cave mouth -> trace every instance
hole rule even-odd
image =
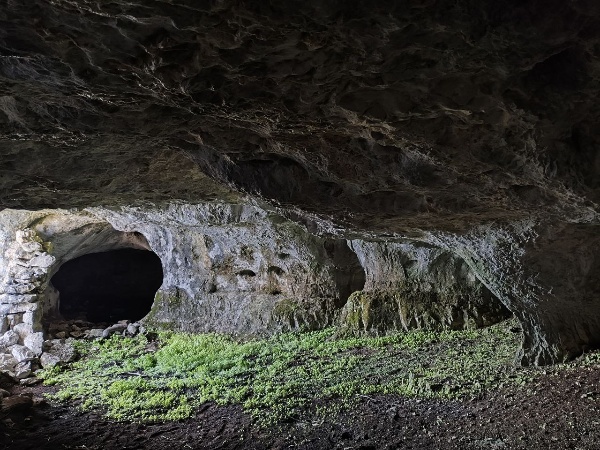
[[[51,283],[59,293],[58,311],[64,320],[83,320],[94,323],[115,322],[122,320],[138,321],[150,312],[156,293],[163,281],[163,272],[160,258],[152,251],[127,248],[97,253],[90,253],[65,262],[51,279]]]

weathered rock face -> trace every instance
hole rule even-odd
[[[165,305],[175,299],[188,314],[203,312],[217,328],[244,331],[268,330],[275,295],[266,293],[254,314],[262,321],[231,317],[235,308],[248,312],[250,303],[238,302],[247,285],[266,290],[271,282],[289,299],[293,287],[315,301],[298,323],[329,324],[331,311],[354,287],[357,262],[352,257],[344,267],[320,245],[329,238],[334,249],[344,248],[339,241],[358,240],[396,244],[410,239],[456,259],[521,320],[524,332],[522,363],[554,362],[600,344],[600,269],[597,263],[600,185],[600,154],[596,127],[600,114],[596,99],[599,89],[600,8],[593,2],[429,0],[413,2],[290,1],[250,2],[102,2],[33,0],[29,2],[3,2],[0,17],[0,207],[21,210],[104,207],[83,229],[99,228],[99,240],[111,240],[104,248],[152,248],[166,265],[157,243],[161,238],[211,255],[213,245],[233,253],[240,267],[180,263],[181,275],[167,275],[160,291]],[[286,207],[285,218],[314,225],[315,236],[300,240],[307,261],[326,262],[327,269],[310,275],[311,288],[289,274],[268,273],[270,265],[287,270],[275,244],[266,242],[281,233],[255,229],[251,247],[266,249],[242,268],[239,249],[228,241],[242,238],[237,225],[200,233],[213,239],[205,242],[151,214],[169,207],[171,199],[193,204],[217,201],[232,205],[249,202],[240,192]],[[26,232],[15,239],[19,215],[14,213],[0,242],[6,253],[4,308],[5,328],[21,323],[36,323],[56,301],[27,302],[62,258]],[[462,299],[459,310],[481,307],[485,293],[452,296],[473,288],[461,274],[451,285],[442,283],[426,292],[420,281],[409,290]],[[145,240],[114,229],[135,230],[118,206],[142,207]],[[206,280],[206,301],[199,306],[183,280]],[[222,313],[210,312],[235,294],[239,295]],[[452,321],[445,308],[435,314],[443,322]],[[442,269],[431,267],[419,273],[426,278]],[[385,293],[386,304],[401,304]]]
[[[390,244],[320,237],[274,211],[268,212],[256,206],[215,204],[194,205],[174,203],[160,209],[136,208],[91,208],[85,211],[47,210],[32,212],[5,210],[0,213],[4,246],[0,248],[3,258],[0,267],[0,317],[4,332],[0,336],[0,369],[19,379],[26,379],[38,366],[49,367],[69,361],[76,356],[66,337],[107,337],[115,333],[136,334],[141,326],[205,332],[217,331],[240,335],[261,335],[290,330],[313,330],[337,323],[350,332],[383,332],[405,328],[463,328],[494,323],[508,316],[508,311],[475,277],[466,264],[447,251],[413,244]],[[152,250],[160,260],[163,278],[142,325],[123,320],[103,330],[94,328],[94,318],[133,319],[119,314],[135,313],[138,299],[131,296],[129,283],[121,286],[125,293],[113,292],[119,301],[104,296],[101,284],[118,285],[123,273],[116,258],[122,257],[126,264],[131,251]],[[372,302],[357,313],[356,299],[376,296],[378,300],[386,296],[395,299],[402,309],[385,321],[368,321],[365,317],[385,314],[387,305],[380,309]],[[79,268],[70,274],[87,274],[87,263],[98,278],[79,280],[64,285],[61,273],[75,263]],[[81,253],[111,257],[93,259],[81,257]],[[138,261],[138,269],[144,271],[143,259]],[[78,305],[71,304],[73,296],[80,300]],[[365,327],[354,318],[359,313]],[[124,274],[133,279],[130,269]],[[75,305],[78,316],[72,316]]]
[[[334,265],[335,252],[328,254],[326,240],[307,233],[306,229],[275,214],[270,214],[260,208],[238,205],[171,205],[160,210],[126,209],[115,211],[96,209],[92,211],[102,216],[118,229],[138,232],[147,237],[150,246],[160,257],[164,267],[164,280],[148,322],[191,331],[218,331],[243,334],[260,334],[281,329],[316,328],[332,323],[336,304],[342,296],[363,287],[355,284],[350,272],[348,277],[339,276],[347,269],[348,262]],[[360,272],[362,268],[356,263],[354,270]]]
[[[355,240],[350,243],[366,270],[367,281],[363,290],[353,293],[343,310],[340,321],[347,329],[381,333],[402,329],[406,330],[418,328],[443,329],[456,329],[479,328],[495,323],[510,314],[503,306],[477,278],[464,261],[447,251],[428,245],[413,243],[384,243]]]
[[[26,336],[42,331],[58,315],[61,293],[49,282],[65,263],[75,260],[82,252],[93,253],[120,248],[145,248],[154,251],[163,265],[163,280],[145,323],[163,327],[191,331],[217,331],[238,334],[264,334],[282,330],[317,329],[334,323],[339,317],[351,294],[359,292],[384,291],[416,299],[405,308],[415,315],[422,306],[414,294],[403,291],[405,284],[395,283],[386,274],[405,281],[402,262],[406,265],[416,256],[423,267],[412,272],[409,280],[423,291],[434,289],[445,292],[453,287],[455,275],[470,280],[460,295],[448,295],[444,305],[458,315],[480,318],[484,311],[496,309],[489,322],[501,320],[508,313],[491,294],[482,302],[468,302],[467,297],[486,290],[465,265],[448,252],[397,244],[378,244],[320,237],[308,232],[306,227],[254,206],[211,204],[198,205],[172,204],[161,209],[122,208],[118,210],[94,208],[78,213],[63,211],[15,212],[22,220],[12,225],[19,240],[7,245],[3,267],[7,268],[0,290],[4,312],[3,320],[11,325],[5,339],[15,338],[11,345],[22,343]],[[35,248],[35,252],[26,254],[14,265],[11,251],[15,246]],[[432,325],[431,321],[416,321],[406,324],[405,329]],[[15,211],[7,210],[0,213],[1,218],[14,217]],[[109,272],[98,271],[106,274],[106,279],[97,282],[113,283]],[[458,329],[471,324],[459,322],[449,324]],[[89,320],[96,313],[97,305],[91,305]],[[36,263],[40,260],[49,261],[43,269]],[[15,276],[13,267],[20,267],[19,277]],[[14,329],[22,329],[23,337],[14,333]],[[7,229],[10,220],[0,220]],[[444,260],[438,264],[429,259]],[[394,258],[385,258],[389,252]]]

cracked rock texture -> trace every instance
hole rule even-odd
[[[63,210],[44,210],[27,213],[8,210],[0,211],[0,222],[7,228],[5,219],[21,215],[21,221],[12,225],[21,241],[10,243],[4,252],[1,306],[4,313],[3,322],[11,327],[2,337],[8,347],[23,343],[39,355],[39,342],[31,338],[44,331],[59,314],[60,295],[50,281],[63,263],[83,254],[122,248],[150,249],[158,255],[163,266],[163,281],[156,295],[151,311],[144,320],[147,324],[172,329],[209,332],[214,331],[245,335],[257,335],[289,330],[316,329],[344,320],[341,313],[351,295],[362,292],[383,291],[406,297],[406,312],[417,319],[404,327],[413,328],[451,325],[455,328],[484,325],[483,316],[491,323],[504,319],[509,314],[499,301],[484,288],[467,266],[447,251],[403,245],[391,245],[321,237],[308,232],[306,227],[255,206],[212,204],[171,204],[160,209],[124,207],[119,209],[93,208],[76,213]],[[444,318],[419,321],[423,306],[409,300],[414,296],[382,275],[382,270],[390,272],[395,264],[411,267],[410,281],[425,291],[436,289],[446,292],[456,284],[454,277],[460,275],[464,296],[475,296],[479,301],[469,302],[459,295],[446,299],[445,306],[461,317],[473,317],[471,321],[446,323]],[[36,251],[17,260],[20,277],[14,277],[14,257],[11,252],[15,246],[35,247]],[[40,260],[52,262],[41,269],[35,262]],[[393,254],[394,261],[385,260],[384,253]]]
[[[32,297],[63,257],[86,253],[84,247],[61,256],[45,246],[44,233],[29,236],[28,211],[67,208],[89,209],[82,229],[98,228],[99,242],[154,249],[166,266],[179,265],[182,274],[167,274],[158,301],[165,306],[152,315],[157,322],[200,323],[201,312],[217,330],[262,331],[283,326],[271,321],[277,294],[301,303],[303,314],[288,314],[291,326],[322,326],[358,284],[356,268],[364,267],[365,295],[385,300],[401,318],[400,304],[431,304],[439,322],[454,323],[445,302],[466,311],[496,297],[522,322],[524,337],[518,360],[525,364],[556,362],[600,344],[598,201],[600,197],[599,95],[600,9],[596,2],[436,0],[359,2],[351,1],[170,1],[0,0],[0,208],[12,208],[2,219],[2,303],[5,330],[25,322],[35,328],[53,302]],[[267,219],[247,237],[250,247],[265,250],[254,262],[237,253],[227,271],[213,263],[189,265],[176,251],[166,263],[158,245],[192,245],[199,254],[212,254],[214,245],[238,252],[239,227],[226,221],[206,235],[213,239],[195,241],[186,230],[174,228],[169,210],[174,204],[219,205],[227,210],[256,204],[265,212],[277,209],[291,225],[285,233]],[[382,247],[394,253],[400,244],[442,255],[443,265],[420,269],[418,282],[412,283],[402,257],[391,257],[389,267],[379,260],[377,269],[360,265],[374,256],[361,256],[359,249]],[[325,265],[303,282],[300,269],[277,274],[287,267],[269,240],[280,233],[316,264]],[[375,297],[374,280],[416,295],[408,302],[399,302],[383,287]],[[264,289],[250,304],[224,301],[237,289],[239,300],[249,285]],[[204,303],[193,301],[198,295],[181,280],[206,280]],[[333,242],[328,248],[351,250],[342,257],[320,245],[325,239]],[[295,240],[287,234],[296,225],[309,234]],[[185,227],[208,227],[202,215]],[[374,244],[341,246],[357,239]],[[480,309],[476,323],[488,323]],[[146,238],[124,234],[138,229]],[[127,217],[138,214],[139,223],[127,222]],[[292,287],[307,297],[291,296]]]
[[[352,293],[342,312],[341,324],[351,330],[381,333],[397,330],[408,330],[418,328],[437,328],[462,329],[483,327],[495,323],[501,318],[507,318],[509,313],[487,288],[477,278],[465,262],[450,252],[430,245],[417,243],[386,243],[355,240],[351,244],[366,271],[366,282],[363,290]]]

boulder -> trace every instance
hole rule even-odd
[[[19,380],[22,380],[27,378],[31,376],[32,372],[32,362],[30,361],[22,361],[17,364],[14,369],[15,378]]]
[[[30,376],[19,380],[19,384],[22,386],[34,386],[40,384],[43,380],[34,376]]]
[[[8,397],[2,399],[2,403],[1,412],[6,413],[24,412],[28,410],[33,406],[33,402],[32,397],[25,395],[17,395]]]
[[[23,342],[26,336],[30,334],[32,332],[32,328],[30,324],[23,323],[19,323],[12,327],[13,331],[18,334],[20,343],[21,342]]]
[[[24,340],[24,345],[32,351],[36,356],[40,356],[43,352],[43,348],[44,336],[42,332],[32,333],[27,335]]]
[[[132,323],[127,325],[127,329],[126,330],[129,335],[133,336],[138,333],[139,325],[140,324]]]
[[[44,343],[45,350],[40,357],[40,362],[43,368],[48,368],[74,361],[78,355],[70,340],[49,340]]]
[[[16,380],[9,374],[0,370],[0,389],[9,390],[11,389],[14,384],[16,384]]]
[[[3,353],[5,354],[0,354],[0,372],[9,372],[13,373],[14,367],[18,362],[13,356],[12,354],[7,354]]]
[[[92,339],[98,339],[103,337],[103,334],[104,330],[102,329],[93,328],[86,331],[86,337]]]
[[[50,368],[60,364],[63,362],[58,355],[50,353],[43,353],[40,358],[40,363],[43,368]]]
[[[127,330],[127,324],[123,323],[118,323],[116,324],[111,326],[107,328],[103,331],[102,338],[107,338],[114,334],[118,333],[122,333],[123,331]]]
[[[15,345],[11,347],[11,353],[14,358],[18,362],[30,361],[35,358],[35,354],[28,348],[22,345]]]
[[[9,330],[3,334],[0,338],[0,348],[7,348],[18,343],[19,341],[19,335],[15,332],[11,330]]]
[[[43,268],[47,268],[49,267],[54,263],[55,259],[53,256],[43,253],[36,256],[29,260],[29,265]]]

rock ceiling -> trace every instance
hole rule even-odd
[[[600,114],[600,7],[595,1],[516,1],[433,0],[360,2],[354,1],[282,1],[110,0],[0,0],[0,209],[76,208],[141,204],[159,205],[174,200],[194,203],[212,200],[235,202],[248,197],[327,218],[345,229],[378,235],[413,236],[458,253],[525,325],[525,357],[552,360],[559,354],[571,354],[600,340],[600,319],[594,303],[600,291],[595,254],[600,247],[597,230],[600,193],[600,134],[596,131]],[[502,236],[508,250],[485,250]],[[562,351],[549,349],[562,339]],[[558,318],[568,324],[557,329]],[[502,276],[515,275],[513,284]]]
[[[340,219],[351,218],[358,227],[394,230],[413,227],[452,230],[477,223],[534,215],[589,216],[593,201],[598,200],[600,160],[597,141],[600,9],[591,2],[471,2],[467,1],[353,2],[110,1],[61,0],[24,2],[5,0],[0,8],[0,96],[1,206],[17,208],[70,207],[179,199],[192,201],[235,198],[232,188]]]

